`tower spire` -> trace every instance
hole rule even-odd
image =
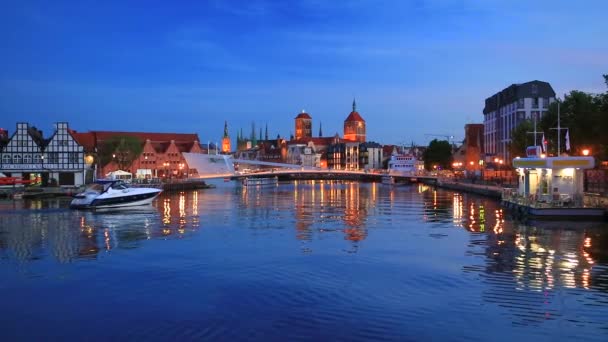
[[[265,140],[269,140],[268,131],[268,125],[266,122],[265,131]]]
[[[355,98],[353,98],[352,109],[353,107],[353,112],[356,112],[356,103]]]
[[[223,136],[224,138],[228,137],[228,132],[227,121],[225,121],[224,130],[224,134]]]
[[[319,126],[319,137],[320,137],[324,136],[322,134],[322,124],[320,121]]]

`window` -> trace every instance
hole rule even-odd
[[[549,98],[544,98],[542,102],[543,102],[543,106],[541,107],[545,108],[548,108],[549,102]]]
[[[22,156],[17,154],[13,156],[13,164],[21,164],[22,162]]]
[[[39,154],[35,155],[34,156],[34,163],[39,164],[43,161],[42,160],[41,155],[37,155]]]
[[[32,156],[29,154],[25,154],[23,157],[23,163],[26,164],[31,164],[32,162]]]
[[[532,104],[532,108],[538,108],[539,106],[539,98],[534,98],[531,100],[533,100]]]
[[[50,152],[52,153],[48,153],[48,163],[51,164],[58,164],[59,162],[59,154],[55,152]]]
[[[517,108],[520,109],[524,108],[524,103],[525,103],[523,98],[519,99],[518,98]]]
[[[79,153],[78,153],[70,152],[72,153],[68,153],[68,163],[79,163]]]
[[[2,163],[5,164],[11,164],[11,156],[8,154],[4,154],[2,157]]]

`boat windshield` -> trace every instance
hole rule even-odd
[[[98,183],[92,183],[87,187],[87,191],[92,191],[103,192],[104,190],[104,184]]]
[[[125,182],[121,181],[116,181],[111,185],[112,189],[119,190],[127,189],[129,187]]]

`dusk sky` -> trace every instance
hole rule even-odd
[[[66,121],[77,131],[98,130],[198,133],[202,141],[220,141],[226,119],[232,138],[240,127],[249,134],[252,120],[258,129],[268,124],[270,136],[289,136],[294,130],[294,117],[304,108],[312,117],[315,137],[321,121],[324,135],[343,134],[343,125],[355,96],[358,110],[367,123],[368,140],[394,144],[415,142],[426,145],[433,138],[424,134],[450,134],[461,140],[465,123],[482,123],[484,99],[513,83],[541,80],[549,82],[560,97],[574,89],[604,93],[603,73],[608,73],[608,1],[493,1],[489,0],[373,1],[360,0],[340,1],[316,0],[284,1],[32,1],[14,0],[0,3],[1,52],[0,57],[0,126],[14,133],[16,122],[29,122],[51,135],[53,122]]]

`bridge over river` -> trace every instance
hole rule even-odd
[[[385,176],[393,177],[395,182],[415,182],[419,181],[427,183],[436,183],[438,177],[427,175],[397,175],[378,172],[355,170],[346,170],[324,169],[309,167],[304,167],[300,165],[268,162],[252,160],[235,159],[227,155],[212,155],[192,153],[183,153],[184,156],[190,168],[196,168],[200,178],[206,179],[215,178],[229,178],[235,180],[250,177],[260,178],[273,177],[277,177],[281,180],[300,179],[354,180],[367,181],[379,181]],[[244,165],[244,164],[271,167],[271,169],[261,170],[258,172],[239,172],[235,170],[235,164]]]

